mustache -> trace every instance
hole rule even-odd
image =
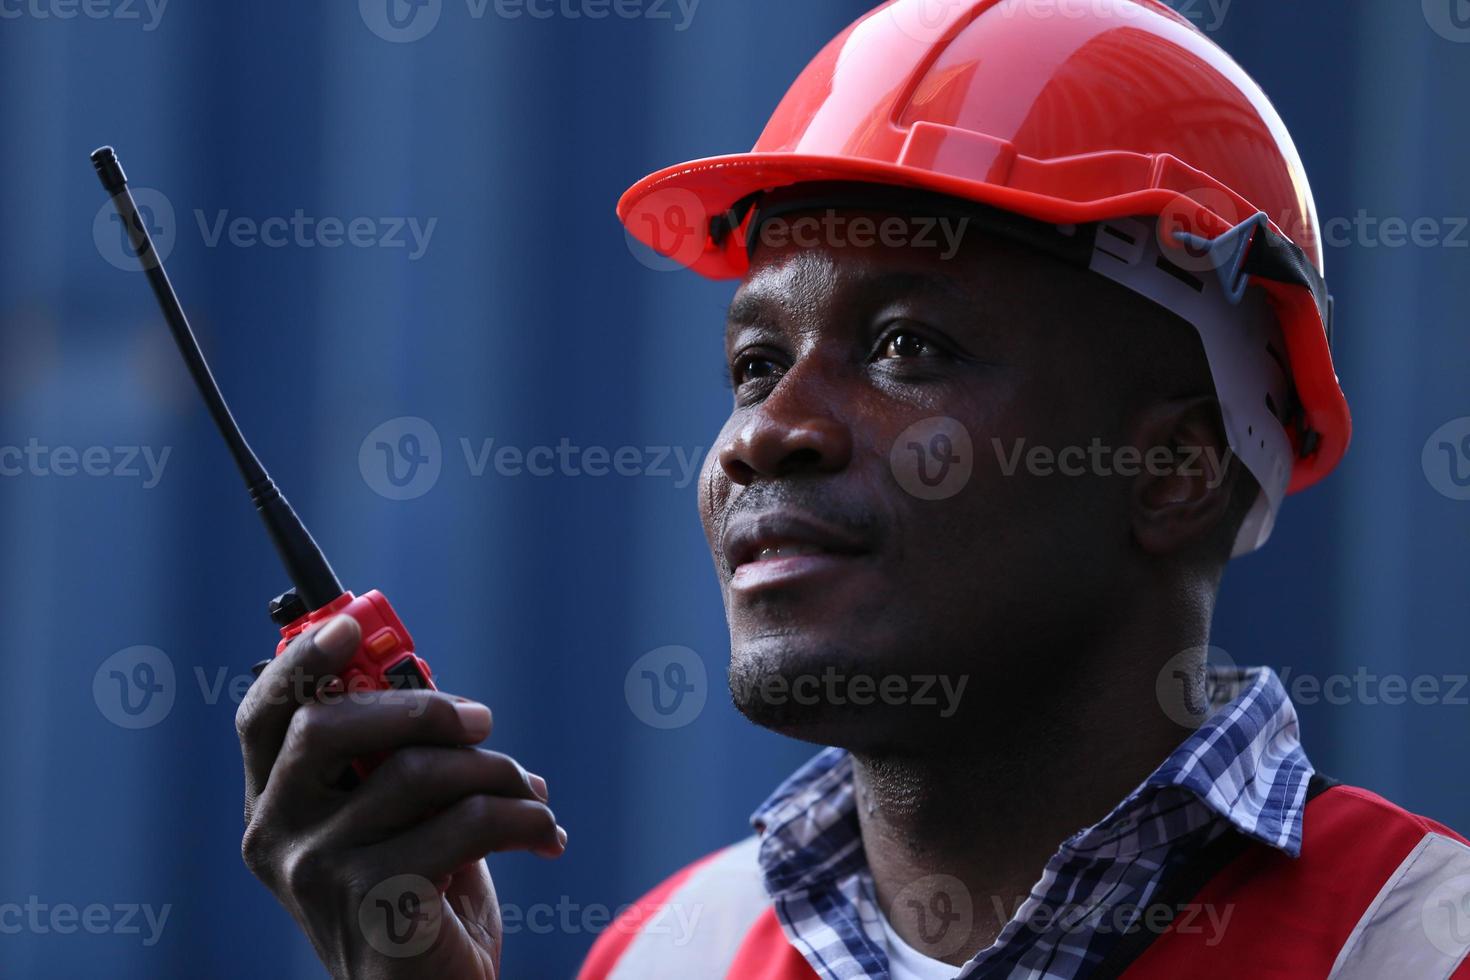
[[[737,518],[780,510],[795,511],[869,541],[876,547],[882,542],[884,525],[876,508],[832,490],[830,486],[818,481],[782,480],[747,484],[738,494],[732,494],[725,508],[716,515],[714,541],[722,540],[730,523]]]

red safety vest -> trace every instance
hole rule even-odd
[[[1170,924],[1128,933],[1089,977],[1093,980],[1208,980],[1329,978],[1333,980],[1470,980],[1470,848],[1464,838],[1433,821],[1410,813],[1368,791],[1314,778],[1303,818],[1303,846],[1297,859],[1239,834],[1226,834],[1204,849],[1185,869],[1163,882],[1150,904],[1180,909]],[[685,867],[638,901],[599,937],[579,973],[579,980],[646,980],[725,977],[734,980],[813,980],[817,975],[786,938],[762,886],[756,860],[757,839],[753,837]],[[1229,911],[1223,928],[1202,928],[1190,911],[1205,908]]]

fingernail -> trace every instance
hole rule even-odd
[[[313,642],[319,651],[331,655],[345,654],[356,647],[359,636],[359,629],[353,617],[343,615],[335,617],[315,632]]]
[[[533,792],[539,797],[542,802],[548,802],[549,798],[548,789],[546,782],[543,777],[537,774],[528,772],[527,777]]]
[[[558,825],[557,830],[557,835],[560,846],[565,849],[567,842],[567,831],[562,827]]]
[[[475,742],[481,741],[488,736],[491,728],[491,713],[489,708],[482,704],[471,702],[454,704],[454,708],[466,737]]]

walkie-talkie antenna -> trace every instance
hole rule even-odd
[[[338,598],[344,591],[324,555],[247,443],[228,407],[194,335],[128,187],[126,177],[112,147],[103,145],[91,154],[92,161],[127,230],[133,248],[145,272],[183,359],[246,483],[248,491],[274,543],[287,572],[307,610],[316,610]]]

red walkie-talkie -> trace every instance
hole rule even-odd
[[[247,443],[228,408],[186,318],[127,185],[127,179],[111,145],[95,149],[90,159],[120,216],[182,356],[247,485],[248,491],[271,537],[294,587],[270,602],[270,617],[281,629],[282,638],[276,652],[279,657],[293,638],[313,625],[338,615],[350,615],[361,627],[362,643],[340,678],[348,691],[418,688],[435,688],[427,663],[415,655],[412,638],[384,596],[375,589],[357,597],[343,589],[324,555]],[[363,776],[378,760],[358,760],[353,766]]]

